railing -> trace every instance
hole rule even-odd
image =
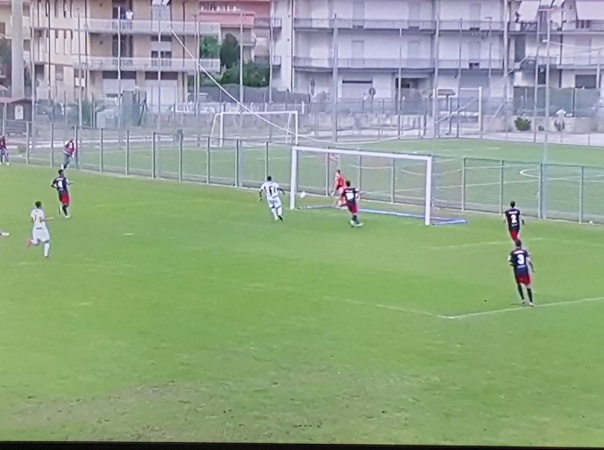
[[[120,133],[104,129],[49,127],[49,138],[33,142],[29,133],[21,142],[9,141],[12,150],[23,157],[14,156],[13,161],[35,165],[56,166],[60,161],[65,140],[75,137],[80,149],[75,168],[99,172],[115,173],[239,187],[258,187],[268,174],[269,169],[279,172],[286,189],[289,178],[291,147],[285,142],[272,142],[268,139],[224,139],[220,148],[214,147],[214,138],[192,133],[165,133],[125,130]],[[433,164],[433,189],[432,206],[441,209],[499,214],[504,210],[508,199],[516,196],[520,188],[523,193],[523,211],[526,215],[549,219],[604,223],[604,204],[600,201],[604,194],[604,168],[475,158],[435,156]],[[405,177],[391,178],[390,170],[381,177],[363,176],[375,170],[368,155],[355,174],[364,193],[364,201],[388,201],[401,206],[423,201],[424,192],[414,186],[410,190]],[[329,172],[301,162],[298,169],[307,191],[321,194],[327,191],[332,181]],[[393,195],[402,190],[406,195]],[[369,151],[381,148],[367,147]]]
[[[437,27],[437,21],[433,20],[394,20],[372,19],[337,19],[295,18],[294,23],[295,28],[318,29],[334,29],[336,26],[340,29],[349,29],[362,28],[367,29],[435,31]],[[483,31],[500,32],[505,29],[505,22],[501,21],[490,21],[480,20],[476,21],[466,20],[441,20],[439,26],[441,31],[474,31],[478,30]]]
[[[124,34],[145,34],[149,35],[158,33],[167,34],[175,33],[181,35],[210,35],[219,36],[221,28],[218,23],[187,21],[164,21],[133,19],[134,20],[120,19],[82,19],[82,27],[86,32],[101,33],[116,33],[120,31]],[[38,29],[47,28],[48,24],[43,21],[34,20],[33,26]],[[72,19],[74,27],[78,27],[74,19]]]
[[[93,70],[115,70],[119,69],[123,70],[144,71],[157,71],[160,67],[162,71],[170,71],[194,73],[197,69],[197,65],[198,61],[186,58],[136,58],[124,57],[120,58],[114,57],[81,57],[82,69]],[[220,70],[220,59],[200,59],[199,62],[207,71],[216,72]],[[73,57],[73,61],[74,67],[79,68],[80,60],[78,57]]]
[[[395,57],[390,58],[340,58],[336,61],[339,69],[397,69],[398,67],[414,69],[433,69],[435,66],[435,60],[431,58],[404,58],[401,60]],[[499,59],[493,59],[484,58],[480,59],[451,59],[439,60],[439,68],[444,69],[451,69],[455,70],[460,69],[481,69],[502,70],[503,66],[503,60]],[[299,67],[320,68],[328,69],[333,68],[334,64],[333,58],[294,57],[294,65]]]

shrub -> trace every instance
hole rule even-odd
[[[516,118],[514,124],[515,122],[516,129],[519,131],[526,131],[530,130],[531,126],[531,122],[528,118],[522,117],[520,117],[520,116]]]

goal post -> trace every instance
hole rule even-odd
[[[244,139],[287,144],[297,144],[299,133],[299,115],[297,110],[289,111],[224,111],[216,113],[213,118],[211,130],[211,138],[213,146],[223,147],[226,139]]]
[[[324,200],[332,194],[336,170],[340,169],[343,173],[361,193],[361,211],[364,212],[422,219],[425,225],[440,224],[466,223],[465,219],[436,217],[432,212],[434,179],[433,174],[433,156],[427,155],[393,153],[300,146],[294,145],[291,153],[290,209],[315,209],[332,207],[334,199]],[[310,194],[312,198],[301,200],[300,192]]]

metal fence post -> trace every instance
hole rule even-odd
[[[156,178],[156,157],[157,133],[154,131],[152,135],[152,159],[151,176],[152,178]]]
[[[104,171],[104,130],[102,127],[100,130],[100,149],[99,162],[100,168],[99,166],[99,171],[102,172]]]
[[[82,150],[81,135],[80,130],[78,126],[74,126],[75,132],[75,139],[76,147],[75,158],[76,166],[79,170],[80,166],[80,151]]]
[[[395,203],[396,181],[396,158],[392,158],[391,161],[391,184],[390,199],[390,203],[394,204]]]
[[[583,223],[584,213],[584,185],[585,167],[581,165],[580,170],[580,175],[579,198],[579,223]]]
[[[178,181],[182,182],[183,178],[183,133],[182,129],[178,131]]]
[[[211,138],[207,136],[206,141],[207,160],[206,173],[206,184],[210,184],[211,172]]]
[[[544,202],[545,204],[544,191],[543,187],[544,181],[543,177],[544,171],[544,164],[540,163],[539,166],[539,176],[538,183],[539,189],[538,194],[539,192],[538,199],[538,218],[542,219],[546,217],[545,211],[545,207]]]
[[[128,175],[130,174],[130,131],[128,128],[126,131],[126,142],[125,163],[125,174]]]
[[[362,190],[362,170],[363,158],[360,154],[358,160],[358,173],[357,177],[358,181],[358,186],[359,190]]]
[[[500,160],[500,185],[499,206],[499,213],[501,214],[503,213],[504,197],[504,160]]]
[[[461,179],[461,210],[465,212],[466,198],[466,172],[467,158],[463,157],[465,158],[462,158]]]
[[[29,125],[29,123],[26,123],[26,164],[30,165],[30,148],[31,140],[30,135],[31,131]]]
[[[50,127],[50,166],[53,167],[54,165],[54,126],[51,122]]]
[[[324,191],[326,196],[329,196],[329,173],[330,175],[329,166],[331,158],[331,154],[329,152],[326,156],[325,161],[325,191]],[[328,147],[329,150],[332,147]],[[300,170],[299,173],[301,172]]]
[[[241,187],[241,176],[240,172],[241,168],[241,140],[237,138],[236,143],[235,168],[235,187]]]
[[[266,179],[268,177],[269,173],[269,142],[266,142],[265,145],[265,162],[264,179]]]

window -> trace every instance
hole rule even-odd
[[[575,75],[575,88],[584,89],[597,89],[597,75],[595,74],[593,75]]]
[[[172,42],[172,36],[168,35],[162,35],[161,38],[161,42]],[[152,43],[153,42],[157,42],[158,41],[158,37],[157,35],[153,35],[151,38]]]
[[[0,22],[0,35],[6,35],[6,23],[2,22]]]
[[[57,65],[55,67],[55,80],[58,81],[62,82],[64,79],[64,70],[63,66]]]
[[[544,86],[546,83],[546,72],[545,68],[539,68],[538,71],[537,84],[540,86]]]
[[[68,17],[68,0],[63,0],[63,17],[66,18]]]
[[[172,52],[170,51],[162,51],[160,52],[156,51],[152,51],[151,54],[151,58],[155,58],[170,59],[172,58]]]
[[[58,0],[54,0],[54,17],[58,17],[58,11],[59,9],[58,4]]]
[[[591,21],[589,20],[578,20],[577,23],[577,28],[580,29],[590,29],[591,27]]]

